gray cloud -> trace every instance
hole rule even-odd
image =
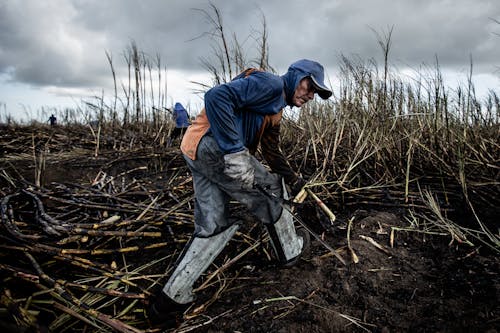
[[[331,0],[248,1],[244,0],[222,1],[212,1],[220,9],[227,34],[235,33],[249,52],[256,47],[252,38],[262,28],[261,20],[264,13],[269,34],[270,62],[277,70],[284,71],[293,60],[305,57],[315,59],[330,67],[337,66],[339,54],[357,54],[363,59],[374,58],[381,63],[382,55],[374,30],[383,36],[393,26],[390,60],[393,65],[418,67],[422,63],[433,64],[437,55],[441,67],[460,70],[469,66],[469,55],[473,59],[476,72],[492,73],[499,64],[500,44],[500,25],[490,19],[500,20],[500,3],[496,0],[415,1],[411,0],[388,1],[384,0],[361,1]],[[110,69],[104,51],[112,53],[115,66],[124,66],[123,53],[133,39],[141,50],[154,57],[158,54],[169,69],[204,71],[199,58],[211,55],[210,38],[195,38],[211,30],[207,20],[198,9],[209,9],[209,1],[195,0],[172,1],[154,0],[112,0],[100,1],[28,0],[24,1],[0,0],[0,73],[12,73],[12,80],[37,86],[92,87],[110,84]]]

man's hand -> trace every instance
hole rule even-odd
[[[244,150],[234,153],[224,155],[225,166],[224,169],[224,173],[233,180],[240,181],[243,189],[252,189],[253,187],[255,170],[251,165],[251,155],[246,147]]]
[[[290,186],[291,193],[290,193],[292,200],[298,194],[307,183],[301,176],[298,176],[295,182],[292,184]]]

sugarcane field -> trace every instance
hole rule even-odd
[[[245,59],[244,44],[227,42],[218,8],[212,5],[204,13],[217,33],[212,35],[216,60],[202,59],[213,81],[209,84],[195,83],[205,104],[198,106],[170,102],[167,96],[167,67],[157,58],[141,51],[140,42],[132,41],[123,53],[127,68],[120,78],[118,60],[106,51],[114,88],[110,96],[98,93],[74,109],[43,109],[23,122],[0,113],[0,332],[110,332],[133,333],[180,332],[311,333],[369,332],[378,333],[413,332],[500,332],[500,96],[492,88],[486,98],[476,98],[472,79],[451,89],[445,85],[439,63],[408,81],[389,62],[392,30],[377,40],[385,57],[382,62],[340,55],[338,74],[330,76],[336,87],[330,87],[322,65],[306,58],[292,63],[286,73],[277,73],[269,63],[269,47],[265,30],[255,38],[260,46],[256,60]],[[260,136],[236,133],[254,113]],[[181,128],[172,114],[185,111],[186,127]],[[210,163],[212,159],[223,166],[219,175]],[[195,149],[187,148],[199,128]],[[286,174],[276,161],[294,172]],[[267,177],[274,183],[258,183]],[[213,218],[215,226],[203,223]]]
[[[433,134],[427,122],[432,114],[423,116],[422,122],[403,123],[403,119],[394,120],[381,127],[379,123],[358,123],[348,115],[333,112],[328,106],[313,105],[303,113],[315,118],[315,123],[287,120],[284,124],[283,151],[292,163],[312,180],[307,187],[309,195],[293,207],[300,218],[328,247],[311,237],[311,249],[296,267],[278,269],[261,223],[236,202],[231,206],[233,218],[244,221],[241,228],[196,285],[196,302],[178,318],[177,332],[304,332],[340,332],[467,331],[496,332],[499,324],[498,232],[499,180],[498,123],[474,126],[474,130],[457,124]],[[168,130],[134,126],[124,127],[106,123],[97,128],[79,125],[6,126],[2,128],[1,141],[1,233],[2,331],[153,332],[144,311],[147,298],[164,283],[177,257],[193,231],[193,191],[192,180],[176,141],[170,148],[165,145]],[[317,203],[318,199],[334,214],[332,219]],[[466,150],[457,156],[458,145]]]

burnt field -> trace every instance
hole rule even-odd
[[[292,143],[285,148],[290,160],[311,179],[311,188],[337,216],[332,224],[309,197],[295,208],[298,216],[336,252],[335,256],[313,236],[309,253],[293,268],[285,269],[277,266],[263,227],[239,205],[233,205],[232,217],[245,222],[240,230],[196,285],[196,301],[168,330],[183,332],[495,332],[500,330],[498,236],[498,179],[493,178],[489,187],[478,186],[471,188],[469,200],[474,210],[468,209],[458,186],[444,172],[437,186],[434,177],[420,178],[420,190],[410,182],[406,192],[403,186],[363,186],[366,177],[359,172],[357,182],[331,183],[324,156],[316,161],[310,145],[300,149]],[[89,128],[80,126],[51,128],[25,126],[2,128],[1,184],[1,209],[2,215],[0,269],[1,286],[0,323],[3,332],[53,331],[58,332],[160,332],[159,328],[151,327],[144,310],[149,296],[164,285],[176,258],[193,231],[193,194],[191,178],[177,147],[165,147],[160,136],[134,131],[103,131],[98,148]],[[339,149],[337,165],[344,161]]]

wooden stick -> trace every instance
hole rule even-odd
[[[336,219],[336,217],[332,211],[318,198],[316,194],[314,194],[311,190],[307,188],[306,190],[311,197],[315,200],[318,205],[325,213],[329,218],[330,220],[330,222],[333,226],[333,223]]]
[[[368,236],[360,235],[359,236],[360,238],[367,241],[378,249],[385,253],[386,254],[390,256],[391,254],[387,249],[378,243],[372,238]]]

